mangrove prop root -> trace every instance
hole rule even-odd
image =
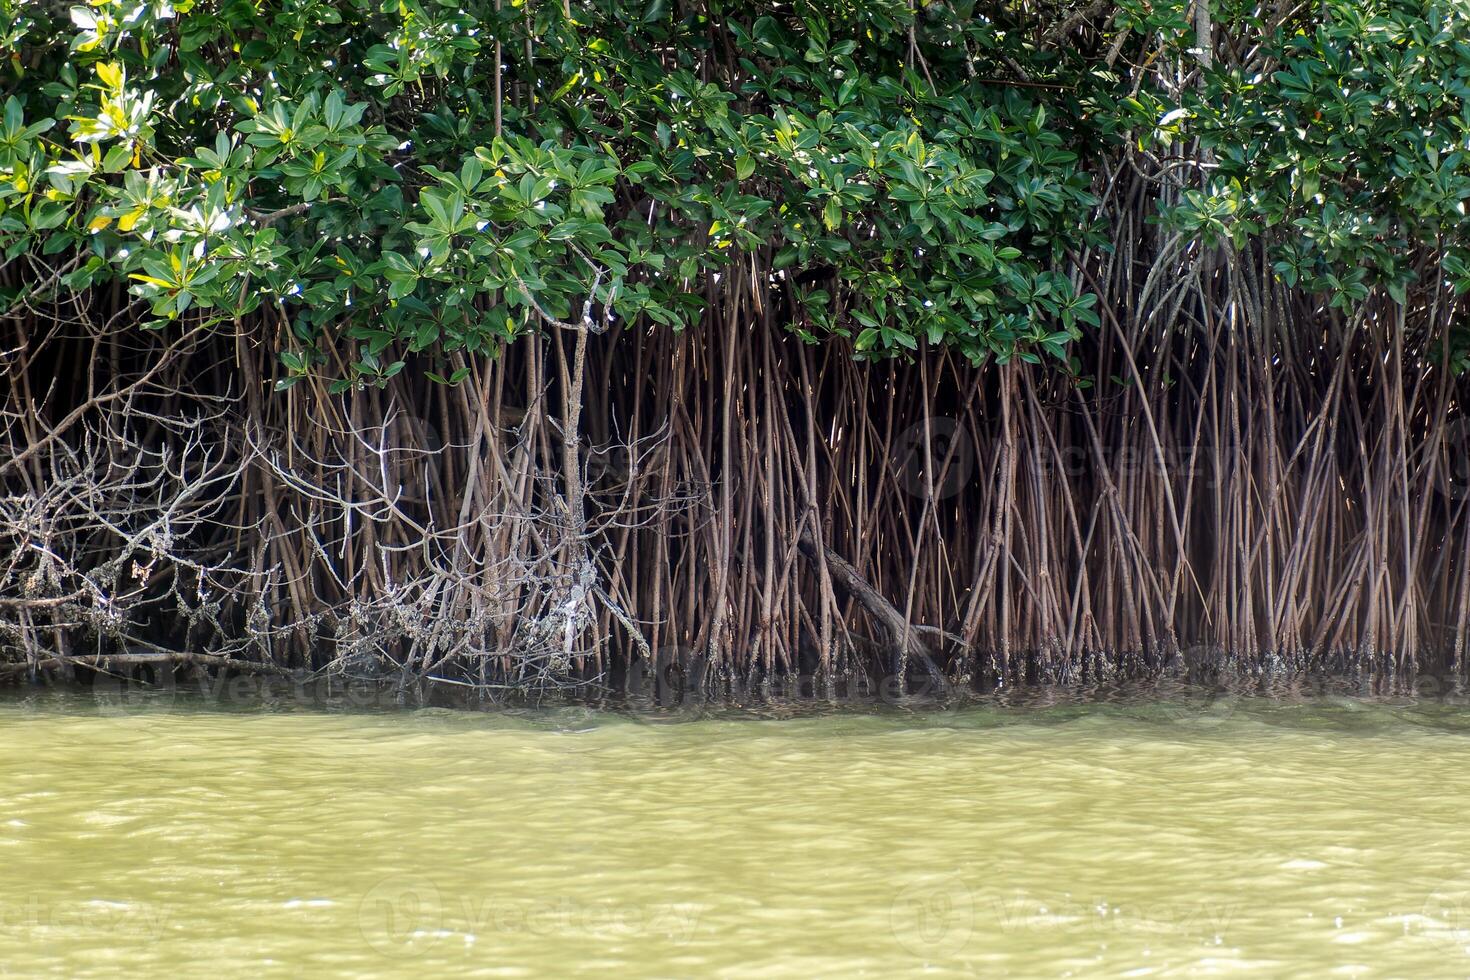
[[[226,329],[136,330],[137,301],[115,288],[27,301],[0,322],[0,660],[26,673],[180,665],[541,689],[611,678],[635,664],[698,661],[711,678],[925,672],[985,681],[1097,679],[1228,657],[1248,668],[1461,666],[1470,605],[1470,423],[1463,418],[1464,382],[1446,370],[1447,327],[1466,302],[1429,273],[1399,303],[1374,293],[1349,316],[1276,281],[1263,246],[1207,256],[1146,221],[1157,182],[1119,172],[1111,196],[1117,248],[1074,257],[1076,277],[1099,297],[1100,325],[1075,345],[1075,371],[1018,362],[976,368],[940,349],[920,349],[911,360],[860,364],[838,345],[803,345],[786,327],[804,314],[789,284],[747,257],[748,272],[707,287],[708,314],[698,332],[556,321],[490,360],[458,359],[459,385],[434,384],[416,362],[380,386],[334,394],[316,377],[277,393],[276,339],[289,325],[270,307]],[[24,256],[0,277],[28,276]]]

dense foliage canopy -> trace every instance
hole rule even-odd
[[[803,338],[847,337],[862,357],[944,342],[973,360],[1067,356],[1067,344],[1098,312],[1068,257],[1109,243],[1096,217],[1120,170],[1141,155],[1178,159],[1178,184],[1157,209],[1188,243],[1265,236],[1281,277],[1348,307],[1379,285],[1401,300],[1419,249],[1435,249],[1436,273],[1470,288],[1470,3],[1465,0],[1333,0],[1292,10],[1134,0],[1075,9],[958,0],[841,0],[833,3],[624,0],[92,0],[84,5],[0,0],[0,246],[7,260],[33,262],[35,276],[0,302],[122,278],[151,307],[154,325],[184,316],[233,318],[272,305],[283,311],[283,386],[316,369],[349,384],[399,372],[408,353],[425,353],[436,376],[454,381],[445,353],[494,354],[503,343],[553,320],[604,328],[613,318],[681,328],[699,323],[706,287],[721,276],[762,276]],[[1201,25],[1224,34],[1224,58],[1193,47]],[[1193,66],[1170,80],[1149,66]]]

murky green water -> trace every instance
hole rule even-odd
[[[228,710],[187,699],[109,701],[49,695],[0,702],[0,975],[375,976],[1168,976],[1209,975],[1470,976],[1470,709],[1443,702],[1233,699],[803,715],[636,716],[569,708],[536,712]]]

